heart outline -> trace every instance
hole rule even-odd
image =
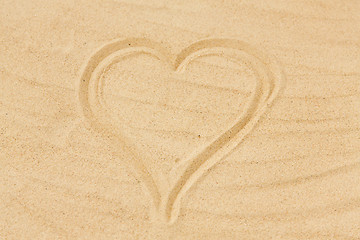
[[[174,223],[179,214],[181,199],[185,194],[203,174],[221,160],[230,154],[244,139],[254,127],[262,115],[271,105],[285,83],[285,76],[278,62],[273,58],[242,41],[234,39],[206,39],[195,42],[184,49],[173,59],[171,54],[159,44],[150,40],[142,38],[130,38],[122,40],[116,40],[101,47],[92,55],[85,65],[80,78],[79,93],[79,100],[84,117],[88,120],[92,128],[101,133],[112,143],[116,143],[115,147],[122,146],[122,152],[126,152],[128,163],[134,169],[136,175],[146,187],[153,203],[153,213],[169,224]],[[189,63],[198,57],[204,56],[212,51],[219,55],[218,48],[231,49],[245,53],[249,57],[251,65],[257,69],[256,73],[263,72],[257,78],[256,90],[252,92],[251,98],[245,111],[236,119],[232,125],[207,144],[186,159],[179,163],[185,166],[183,173],[178,176],[174,185],[163,195],[155,181],[152,174],[147,168],[143,161],[144,155],[139,154],[136,146],[123,134],[122,129],[118,129],[115,124],[107,120],[109,116],[104,110],[98,107],[93,103],[101,104],[98,100],[92,98],[98,96],[99,86],[91,87],[92,82],[100,72],[101,64],[109,64],[105,60],[115,54],[132,50],[137,53],[149,53],[172,66],[175,72],[182,72]],[[114,128],[119,130],[114,134]]]

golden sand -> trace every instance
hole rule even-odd
[[[296,1],[275,0],[267,1],[187,1],[141,1],[119,0],[87,1],[14,1],[2,0],[0,9],[0,240],[45,239],[318,239],[360,239],[360,4],[357,0],[340,1],[336,0]]]

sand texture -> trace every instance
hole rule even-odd
[[[137,1],[123,0],[79,1],[1,0],[0,8],[0,240],[45,239],[198,239],[354,240],[360,239],[360,0],[319,0],[219,1],[211,0]]]

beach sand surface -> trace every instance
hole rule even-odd
[[[164,1],[96,0],[88,1],[2,0],[0,6],[0,240],[39,239],[202,239],[351,240],[360,239],[360,2],[356,0],[289,1],[285,0]]]

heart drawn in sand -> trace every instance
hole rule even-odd
[[[239,40],[227,39],[208,39],[195,42],[183,50],[176,56],[169,53],[164,47],[157,43],[147,39],[132,38],[108,43],[95,52],[86,63],[80,79],[79,98],[84,117],[90,122],[92,128],[103,135],[111,144],[122,162],[130,166],[147,190],[153,203],[152,213],[156,220],[173,223],[179,214],[181,199],[187,191],[204,173],[238,146],[251,131],[263,113],[268,109],[280,90],[284,82],[284,76],[277,62],[272,58],[246,43]],[[175,86],[168,82],[166,77],[181,77],[186,78],[186,72],[191,64],[198,59],[207,56],[213,56],[226,59],[239,66],[244,63],[250,67],[255,74],[254,86],[243,107],[230,123],[221,125],[221,129],[213,136],[193,149],[189,150],[184,148],[187,155],[182,156],[171,164],[170,170],[165,170],[166,180],[161,178],[159,161],[147,153],[139,142],[141,134],[131,138],[134,134],[134,127],[131,132],[126,126],[124,118],[129,122],[136,121],[141,122],[148,121],[148,116],[157,115],[153,112],[148,112],[142,119],[138,105],[149,105],[148,100],[136,100],[139,104],[132,106],[127,102],[119,107],[122,117],[117,117],[113,110],[107,106],[106,99],[104,76],[107,71],[116,64],[122,64],[128,57],[141,54],[145,55],[150,59],[155,59],[160,62],[168,74],[163,81],[157,81],[155,76],[148,77],[148,81],[153,81],[157,84],[167,83],[167,88],[163,86],[164,92]],[[180,105],[185,101],[180,101],[178,97],[170,97],[164,102],[160,103],[156,106],[170,108],[175,117],[163,119],[161,114],[157,117],[158,125],[165,124],[174,121],[173,125],[177,124],[175,119],[179,118],[184,122],[182,118],[184,109]],[[152,75],[152,69],[140,68],[142,77],[136,79],[134,75],[127,76],[130,80],[138,81],[130,86],[139,86],[139,90],[135,89],[134,92],[140,92],[141,81],[145,81],[147,75]],[[150,133],[150,141],[156,142],[155,138]],[[172,107],[166,101],[176,102]],[[180,92],[187,87],[178,86]],[[157,99],[158,95],[154,94],[153,99]],[[192,92],[185,91],[185,96]],[[204,95],[210,91],[205,89]],[[208,130],[215,127],[209,125]],[[207,76],[213,72],[206,72]],[[202,87],[200,83],[196,89]],[[209,95],[207,99],[211,99],[212,95]],[[155,74],[159,70],[154,69]],[[169,110],[165,116],[169,116]],[[195,124],[199,124],[198,118]],[[203,124],[206,129],[205,120]],[[222,83],[220,78],[218,83]],[[127,107],[130,111],[126,112]]]

